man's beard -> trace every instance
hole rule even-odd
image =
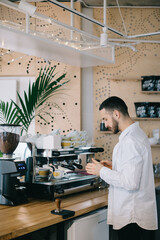
[[[119,126],[117,121],[113,118],[112,119],[113,124],[112,127],[112,132],[115,134],[119,132]]]

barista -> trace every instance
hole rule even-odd
[[[113,150],[112,161],[104,160],[100,163],[93,159],[93,162],[87,164],[86,169],[88,173],[98,175],[106,182],[110,184],[108,202],[108,224],[112,225],[117,232],[118,236],[118,240],[153,240],[153,233],[156,228],[157,230],[157,215],[155,195],[154,176],[153,178],[152,158],[150,145],[146,135],[139,126],[138,122],[134,123],[129,115],[127,106],[123,100],[117,97],[111,97],[102,102],[99,109],[101,117],[105,120],[105,127],[112,131],[115,134],[121,131],[119,141]]]

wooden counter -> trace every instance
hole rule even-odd
[[[49,212],[56,208],[55,202],[44,200],[32,200],[27,204],[12,207],[0,205],[0,239],[6,240],[21,236],[39,229],[59,223],[65,220],[60,216],[54,215]],[[107,206],[108,202],[107,203],[108,195],[108,191],[106,188],[102,190],[89,191],[69,196],[62,198],[62,202],[61,207],[63,209],[71,210],[75,211],[75,217],[89,212],[102,207]]]
[[[155,187],[159,187],[160,185],[160,178],[156,178],[155,176]]]

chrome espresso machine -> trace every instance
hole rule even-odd
[[[32,157],[28,157],[26,160],[27,169],[23,186],[25,186],[27,190],[27,196],[32,197],[41,198],[53,200],[57,197],[59,197],[70,194],[90,189],[99,188],[100,180],[98,176],[87,174],[85,168],[86,164],[91,161],[91,159],[95,157],[95,153],[99,152],[103,152],[104,150],[103,148],[93,147],[81,147],[79,148],[62,149],[54,150],[48,150],[32,148]],[[58,169],[62,169],[66,174],[61,178],[57,180],[54,176],[54,172]],[[41,168],[47,169],[46,168],[50,169],[50,173],[46,176],[42,176],[38,173],[38,169],[43,169]]]

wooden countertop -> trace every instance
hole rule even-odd
[[[18,237],[37,230],[60,222],[65,221],[61,216],[51,214],[50,211],[56,208],[55,202],[44,200],[32,200],[28,203],[17,206],[6,206],[0,205],[0,240],[6,240]],[[89,212],[102,207],[107,206],[108,202],[108,189],[100,189],[102,190],[86,191],[88,192],[79,193],[75,195],[66,196],[65,198],[62,198],[61,208],[64,209],[71,210],[75,211],[75,217]]]
[[[160,178],[156,178],[155,176],[155,187],[159,187],[160,185]]]

